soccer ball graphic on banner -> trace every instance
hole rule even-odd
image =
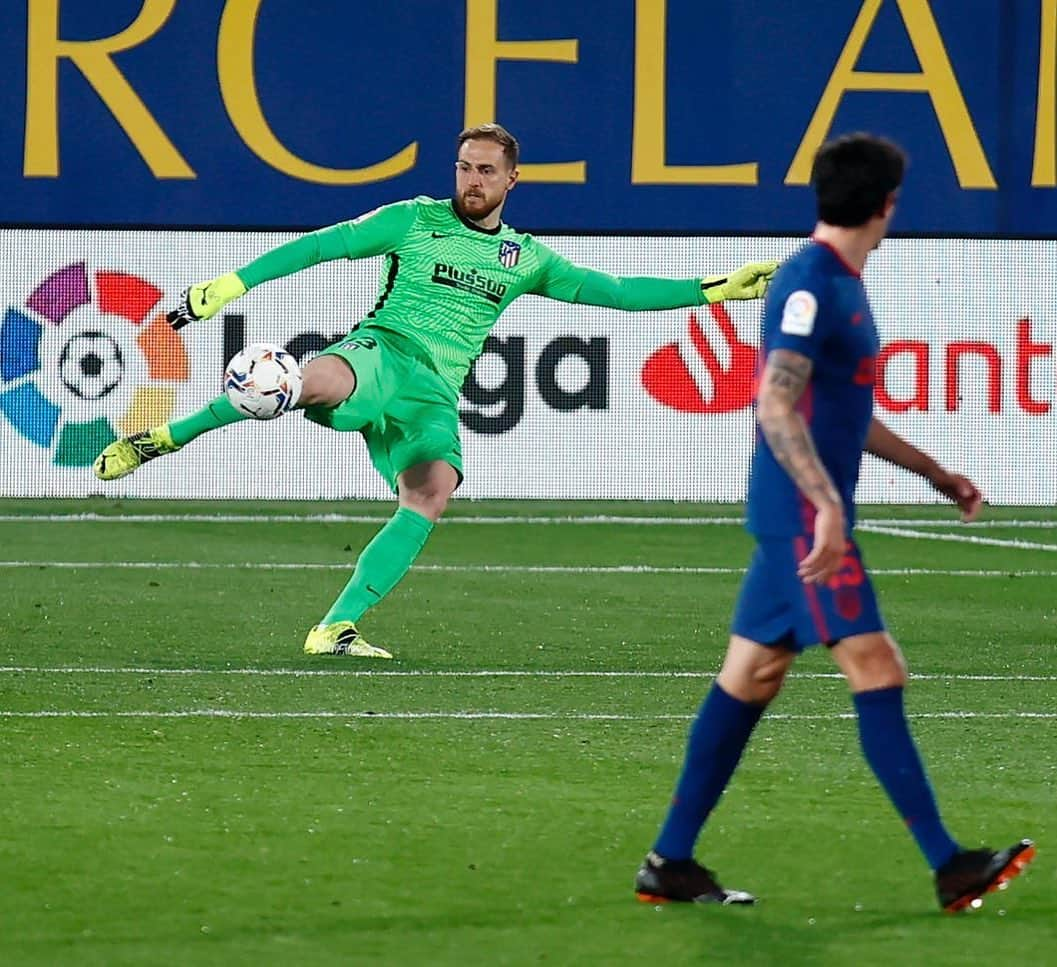
[[[59,375],[66,388],[78,398],[84,400],[94,400],[103,398],[115,389],[121,381],[124,369],[123,354],[117,340],[103,333],[96,331],[87,331],[74,336],[63,347],[59,357]]]
[[[295,405],[300,396],[303,383],[302,373],[296,359],[278,345],[261,343],[248,346],[234,356],[226,368],[224,379],[225,392],[232,405],[241,413],[258,420],[267,420],[279,417]]]

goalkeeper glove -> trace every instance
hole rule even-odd
[[[763,296],[778,266],[777,262],[770,261],[746,264],[728,275],[708,277],[702,280],[701,285],[705,300],[709,304],[731,300],[742,300],[759,298]]]
[[[182,293],[182,300],[179,306],[167,313],[168,321],[174,330],[178,330],[191,322],[211,318],[229,302],[243,295],[248,289],[236,273],[231,272],[209,281],[191,286]]]

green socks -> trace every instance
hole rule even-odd
[[[324,618],[323,623],[328,624],[341,620],[356,621],[390,592],[403,578],[421,551],[433,528],[433,522],[415,511],[401,507],[361,552],[352,577]],[[174,445],[182,446],[204,433],[249,418],[235,409],[226,396],[220,396],[191,416],[168,423]]]
[[[359,555],[353,576],[323,619],[324,624],[345,620],[355,622],[368,610],[388,594],[406,574],[422,549],[434,526],[429,519],[407,508],[400,507],[390,520],[375,536]]]
[[[173,442],[178,446],[182,446],[206,432],[250,418],[236,410],[225,394],[210,402],[207,406],[188,417],[170,422],[169,427]]]

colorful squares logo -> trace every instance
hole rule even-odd
[[[99,270],[90,274],[84,262],[74,262],[51,274],[34,288],[22,307],[7,307],[0,325],[0,413],[22,437],[51,452],[53,464],[78,468],[90,464],[97,453],[120,433],[133,433],[166,420],[172,411],[177,393],[173,384],[189,380],[189,363],[182,341],[166,322],[164,312],[156,311],[163,294],[159,288],[136,276],[112,270]],[[142,355],[149,383],[123,389],[127,404],[122,413],[104,412],[112,393],[138,369],[126,366],[129,349]],[[104,326],[84,324],[77,310],[89,306],[101,317],[116,318],[129,326],[130,339],[118,338]],[[60,347],[52,360],[41,348],[48,336]],[[48,394],[61,398],[64,394],[79,407],[76,415]]]

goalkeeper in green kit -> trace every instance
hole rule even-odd
[[[256,286],[328,260],[386,256],[376,306],[350,334],[305,364],[299,406],[310,420],[335,430],[361,433],[374,466],[398,496],[398,510],[361,552],[351,579],[320,623],[307,634],[305,653],[391,658],[388,652],[365,641],[354,624],[397,585],[411,567],[462,478],[458,401],[463,381],[501,312],[518,296],[532,294],[567,302],[629,310],[659,310],[762,296],[777,266],[772,262],[746,265],[727,276],[705,279],[618,278],[571,263],[531,236],[516,231],[500,221],[506,198],[517,182],[518,142],[502,126],[487,124],[462,131],[458,138],[455,195],[450,201],[421,197],[384,206],[354,220],[312,232],[272,250],[234,272],[191,287],[168,319],[176,326],[213,317],[223,306]],[[122,478],[150,460],[178,450],[204,433],[245,419],[223,395],[192,415],[113,442],[96,459],[93,472],[104,481]]]

